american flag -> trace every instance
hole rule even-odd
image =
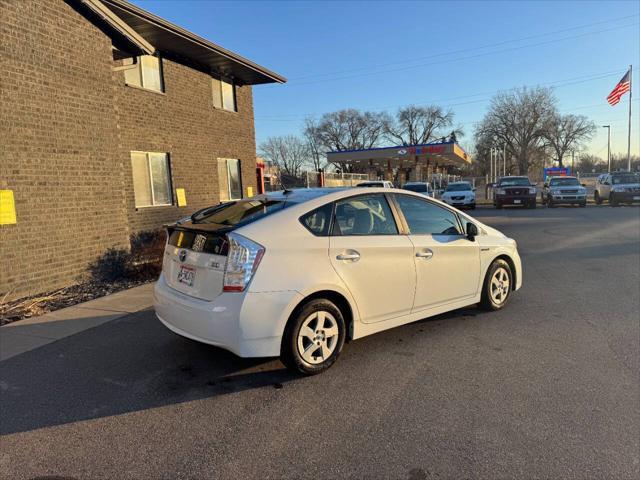
[[[607,98],[608,103],[613,106],[619,103],[621,96],[625,93],[630,91],[630,69],[627,72],[610,93]]]

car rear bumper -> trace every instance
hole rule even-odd
[[[169,287],[161,275],[154,289],[154,309],[159,320],[171,331],[187,338],[219,347],[228,350],[241,357],[267,357],[280,355],[281,338],[290,312],[302,297],[295,291],[254,293],[250,292],[233,292],[223,293],[212,301],[202,300],[188,296]]]

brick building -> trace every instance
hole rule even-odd
[[[286,81],[283,77],[122,0],[0,0],[0,185],[6,215],[8,194],[15,199],[15,222],[5,220],[0,227],[0,300],[7,291],[10,299],[64,286],[77,281],[91,262],[111,247],[128,247],[131,234],[157,229],[202,207],[256,193],[256,153],[251,85]]]

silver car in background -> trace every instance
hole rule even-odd
[[[596,183],[594,194],[594,200],[597,204],[601,204],[606,200],[612,206],[616,206],[620,203],[631,203],[640,202],[640,175],[628,172],[613,172],[615,173],[606,174],[599,177]]]

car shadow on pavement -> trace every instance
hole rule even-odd
[[[243,359],[221,349],[189,340],[173,334],[160,324],[151,310],[145,310],[95,327],[0,362],[0,434],[7,434],[113,415],[217,396],[249,389],[268,387],[282,388],[282,384],[300,377],[286,370],[277,359]]]

